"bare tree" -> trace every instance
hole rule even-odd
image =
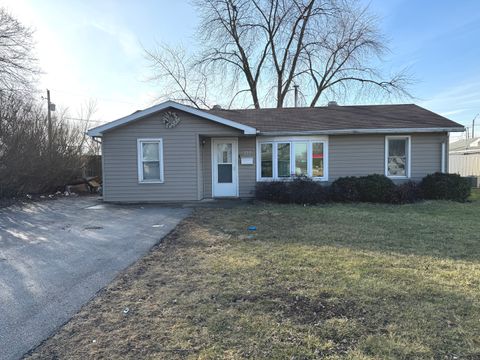
[[[36,64],[36,60],[32,53],[33,45],[32,30],[24,26],[7,12],[4,8],[0,8],[0,90],[17,91],[29,89],[34,78],[38,71]]]
[[[156,48],[151,51],[145,49],[145,55],[150,64],[153,75],[148,80],[160,83],[166,91],[160,95],[157,100],[167,98],[191,105],[198,108],[203,108],[208,107],[207,100],[207,76],[203,73],[199,67],[193,66],[191,57],[187,56],[186,50],[181,47],[171,47],[165,44],[157,44]]]
[[[312,26],[305,38],[304,49],[300,55],[302,57],[304,71],[308,73],[312,86],[310,106],[315,106],[323,94],[330,90],[336,96],[357,90],[366,92],[370,95],[375,92],[380,92],[386,95],[410,95],[406,89],[410,82],[410,77],[405,69],[385,80],[371,62],[372,58],[376,60],[381,59],[388,50],[382,37],[376,26],[377,19],[367,13],[367,9],[348,4],[341,7],[342,11],[337,12],[334,17],[325,17],[321,19],[322,24]],[[315,23],[319,19],[313,19]]]
[[[285,99],[295,78],[302,74],[300,67],[302,58],[302,54],[305,48],[305,37],[309,28],[309,24],[314,17],[324,16],[333,10],[322,3],[315,5],[315,0],[310,0],[304,4],[294,1],[267,1],[253,0],[255,8],[260,16],[260,26],[263,30],[268,38],[268,43],[270,50],[270,61],[273,65],[276,80],[274,85],[276,94],[276,107],[283,107]]]
[[[266,105],[284,107],[294,84],[300,85],[302,96],[309,106],[316,106],[322,97],[355,92],[361,94],[376,92],[383,95],[408,96],[409,77],[404,70],[389,77],[383,76],[378,69],[378,62],[388,51],[386,43],[376,25],[378,21],[370,14],[367,8],[363,8],[354,0],[194,0],[201,20],[198,31],[201,48],[195,59],[171,56],[171,62],[162,62],[163,73],[158,73],[157,80],[168,78],[174,79],[175,91],[180,91],[186,102],[202,107],[207,104],[205,100],[199,104],[188,88],[191,72],[199,72],[203,75],[202,93],[207,95],[207,90],[222,88],[222,96],[229,94],[231,105],[239,95],[249,94],[251,105],[256,108]]]
[[[259,81],[271,46],[271,42],[264,32],[255,13],[255,2],[250,0],[196,0],[196,6],[200,13],[201,19],[199,33],[205,48],[200,55],[197,65],[205,65],[214,71],[232,72],[234,81],[238,80],[238,75],[242,75],[252,99],[254,108],[260,108]],[[241,89],[242,93],[246,89]]]
[[[100,147],[99,143],[87,135],[87,130],[97,125],[94,117],[98,110],[97,100],[92,98],[85,102],[79,109],[75,120],[80,122],[76,125],[79,129],[79,134],[78,147],[79,152],[92,155],[100,155]],[[74,126],[76,124],[71,124]]]

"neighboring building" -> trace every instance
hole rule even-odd
[[[418,180],[430,173],[448,170],[448,133],[465,131],[463,126],[415,105],[342,106],[332,105],[326,107],[234,110],[200,110],[170,101],[163,103],[90,130],[90,136],[102,139],[103,171],[103,200],[114,202],[185,201],[216,197],[253,197],[256,182],[290,178],[294,175],[304,175],[326,183],[344,176],[358,176],[379,173],[398,181]]]
[[[480,176],[480,138],[463,139],[449,144],[449,172],[453,173],[457,173],[463,176]]]

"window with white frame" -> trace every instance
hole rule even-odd
[[[394,178],[406,178],[410,177],[410,152],[411,154],[410,136],[387,136],[385,142],[385,175]]]
[[[139,182],[144,183],[160,183],[164,181],[163,176],[163,144],[162,139],[138,139],[137,143],[138,147],[138,174]]]
[[[260,171],[261,173],[261,177],[266,178],[274,177],[273,176],[273,144],[271,143],[264,143],[266,144],[261,144],[261,166]]]
[[[290,166],[290,151],[291,153],[290,147],[291,149],[290,143],[277,143],[277,173],[278,177],[284,178],[286,177],[290,177],[291,173]]]
[[[307,176],[319,180],[327,180],[327,141],[326,137],[318,138],[301,138],[293,139],[292,138],[265,138],[258,142],[257,148],[258,158],[257,156],[258,163],[257,180],[287,179],[296,176]]]

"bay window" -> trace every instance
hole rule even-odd
[[[163,146],[162,139],[138,139],[137,142],[138,170],[138,178],[140,183],[159,183],[163,182]]]
[[[324,171],[324,152],[323,147],[324,144],[320,142],[316,142],[312,143],[312,176],[315,177],[323,177]]]
[[[385,140],[385,176],[393,178],[410,178],[410,150],[411,146],[410,141],[410,136],[387,136]]]
[[[297,176],[307,176],[308,174],[308,164],[307,143],[296,142],[298,143],[294,143],[295,155],[295,169],[294,174]]]
[[[269,178],[273,176],[273,144],[271,143],[264,143],[266,144],[261,144],[261,177],[264,178]]]
[[[278,143],[277,146],[277,167],[278,177],[290,177],[291,175],[290,164],[290,143]]]
[[[328,180],[327,167],[327,153],[328,143],[327,137],[309,137],[287,138],[286,137],[264,138],[258,139],[257,150],[257,159],[258,165],[257,176],[257,180],[264,180],[287,179],[296,176],[307,176],[319,180]]]

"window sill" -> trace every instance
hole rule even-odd
[[[404,179],[404,180],[412,178],[409,176],[387,176],[389,175],[385,176],[390,179]]]
[[[284,181],[289,182],[287,181],[292,181],[296,178],[288,177],[285,177],[281,178],[259,178],[258,177],[257,182],[263,182],[280,181]],[[328,182],[328,178],[309,177],[306,177],[306,179],[309,179],[313,181],[324,182]]]
[[[163,181],[157,180],[155,181],[140,181],[137,183],[142,184],[162,184],[165,182]]]

